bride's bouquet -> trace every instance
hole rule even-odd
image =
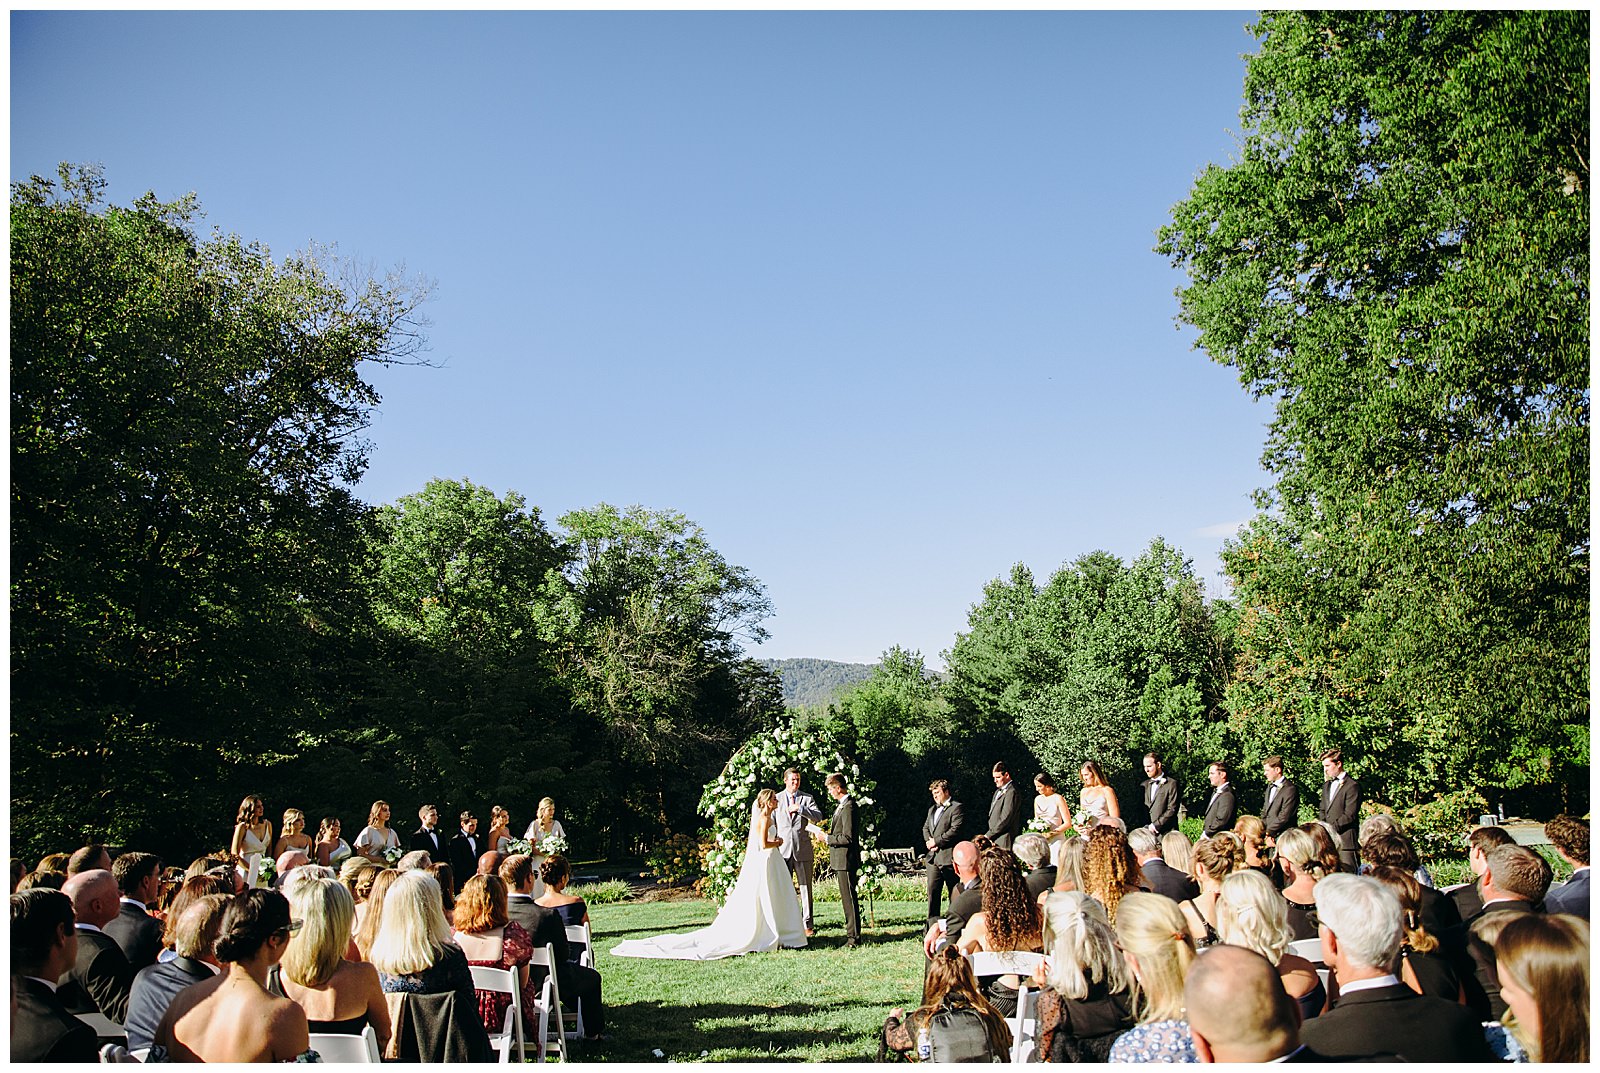
[[[538,850],[541,855],[548,857],[558,855],[565,855],[568,849],[568,843],[564,836],[557,834],[551,834],[539,841]]]

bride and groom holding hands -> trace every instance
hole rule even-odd
[[[784,791],[761,789],[753,803],[746,852],[737,880],[711,926],[689,933],[623,941],[611,951],[615,956],[709,960],[779,947],[802,948],[814,933],[812,914],[812,878],[815,860],[810,836],[824,816],[814,797],[801,789],[801,773],[793,769],[786,770]],[[831,867],[838,879],[848,947],[857,946],[861,932],[855,886],[860,864],[857,807],[840,772],[828,776],[824,783],[836,806],[825,834]]]

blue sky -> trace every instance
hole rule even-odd
[[[1158,228],[1207,162],[1226,163],[1235,143],[1249,12],[852,13],[12,12],[11,178],[52,173],[59,160],[102,163],[114,201],[197,192],[210,225],[268,244],[281,257],[316,241],[381,269],[400,264],[435,281],[428,367],[372,370],[383,397],[362,497],[386,503],[441,475],[520,492],[547,517],[603,501],[679,510],[703,526],[715,548],[765,582],[776,608],[769,641],[751,654],[870,662],[893,643],[920,650],[936,666],[988,581],[1024,561],[1039,575],[1099,547],[1131,559],[1158,533],[1184,550],[1214,594],[1222,536],[1248,515],[1269,413],[1175,326],[1177,273],[1151,251]]]

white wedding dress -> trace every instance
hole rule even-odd
[[[755,818],[739,875],[723,906],[709,926],[692,932],[623,941],[610,951],[614,956],[663,959],[712,960],[780,947],[795,948],[807,946],[803,914],[792,879],[778,848],[763,848],[755,835]],[[776,839],[776,823],[768,825],[768,838]]]

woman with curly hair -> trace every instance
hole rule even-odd
[[[1010,1028],[1001,1012],[983,996],[966,957],[952,946],[946,946],[934,955],[925,979],[923,1004],[908,1016],[902,1008],[895,1008],[885,1022],[879,1055],[880,1061],[890,1049],[917,1061],[916,1042],[921,1032],[940,1011],[969,1010],[976,1014],[984,1025],[988,1053],[980,1057],[933,1054],[932,1061],[970,1060],[975,1061],[1005,1061],[1009,1055],[1012,1039]]]
[[[979,859],[979,873],[982,908],[969,919],[955,946],[964,954],[976,951],[1039,951],[1042,946],[1040,908],[1029,892],[1018,860],[1010,850],[992,846]],[[991,982],[987,992],[991,1001],[1006,1017],[1015,1013],[1016,995],[1020,980],[1016,975],[1005,975]]]
[[[1099,824],[1089,830],[1084,851],[1083,868],[1083,891],[1098,901],[1104,907],[1109,921],[1114,924],[1118,905],[1123,896],[1139,889],[1143,879],[1141,868],[1128,845],[1126,835],[1114,827]]]
[[[1222,883],[1228,876],[1244,867],[1244,853],[1242,841],[1229,831],[1200,841],[1194,848],[1191,875],[1202,891],[1197,898],[1179,903],[1179,908],[1188,923],[1192,940],[1201,949],[1219,942],[1216,927],[1216,906]]]

